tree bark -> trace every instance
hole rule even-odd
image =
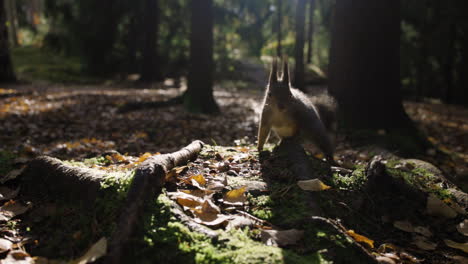
[[[278,12],[276,28],[277,38],[277,56],[280,57],[282,56],[282,48],[281,44],[282,38],[281,32],[282,12],[282,0],[277,0],[277,6]]]
[[[101,186],[100,184],[106,174],[102,171],[92,169],[75,167],[64,164],[58,159],[46,156],[41,156],[31,161],[23,172],[22,177],[23,182],[22,187],[25,192],[32,195],[49,195],[61,200],[74,201],[81,201],[90,206],[92,206],[98,195]]]
[[[161,79],[159,73],[158,60],[158,56],[157,52],[158,48],[157,41],[158,43],[158,33],[159,15],[158,0],[145,0],[144,5],[145,7],[143,11],[143,25],[145,29],[143,44],[142,56],[143,58],[141,72],[141,81],[149,82]]]
[[[372,129],[395,129],[412,127],[410,120],[403,108],[400,87],[400,2],[392,0],[375,1],[371,0],[341,0],[336,2],[330,59],[330,72],[329,89],[332,95],[337,99],[339,110],[339,118],[344,126],[349,128]]]
[[[305,87],[304,64],[304,47],[305,37],[304,39],[305,33],[305,14],[306,0],[298,0],[296,12],[296,16],[295,27],[296,31],[295,44],[295,49],[294,53],[295,55],[294,84],[295,87],[303,91]]]
[[[175,153],[154,156],[148,159],[137,168],[133,181],[129,189],[124,207],[120,216],[117,228],[111,237],[108,253],[105,260],[106,263],[116,264],[120,263],[124,248],[143,213],[146,202],[150,201],[159,195],[165,182],[165,176],[173,167],[185,164],[190,160],[195,159],[203,146],[202,141],[194,141],[189,145]]]
[[[190,46],[190,65],[188,77],[188,85],[186,93],[184,95],[184,106],[188,111],[196,113],[215,113],[220,110],[214,99],[213,94],[213,72],[214,68],[213,57],[213,0],[191,0],[191,7],[192,12],[191,19]]]
[[[17,81],[15,75],[13,71],[12,61],[10,55],[9,43],[8,38],[8,30],[6,24],[6,12],[5,8],[6,6],[3,0],[0,3],[0,83],[11,82]]]
[[[17,31],[17,26],[16,9],[16,5],[14,1],[15,0],[5,0],[5,4],[7,19],[9,23],[8,25],[9,33],[9,38],[10,44],[13,48],[14,47],[18,46]]]
[[[313,48],[313,44],[314,24],[314,20],[315,0],[310,0],[309,3],[309,19],[307,39],[307,62],[308,64],[312,63]]]

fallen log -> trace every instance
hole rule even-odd
[[[145,203],[155,198],[160,194],[165,182],[165,176],[172,168],[185,164],[190,160],[194,160],[203,147],[202,141],[195,141],[187,146],[176,152],[168,154],[153,156],[142,163],[136,170],[134,178],[127,194],[127,197],[120,216],[117,227],[110,240],[108,253],[104,260],[105,263],[111,263],[115,264],[121,262],[121,257],[126,244],[136,227],[145,207]]]
[[[71,166],[64,163],[58,159],[47,156],[41,156],[30,161],[21,175],[23,192],[31,195],[52,197],[68,201],[81,201],[85,204],[93,204],[97,197],[101,186],[101,182],[107,173],[94,169],[84,168]]]

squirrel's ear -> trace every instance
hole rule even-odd
[[[269,82],[269,84],[276,83],[278,79],[277,76],[277,68],[278,70],[277,64],[277,60],[278,59],[274,58],[272,64],[270,75]]]
[[[290,83],[290,77],[288,65],[287,57],[284,57],[283,60],[283,73],[282,82],[289,85]]]

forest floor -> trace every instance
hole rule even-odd
[[[99,255],[103,245],[101,239],[85,255],[85,250],[115,227],[115,219],[131,177],[131,171],[150,156],[175,151],[195,140],[201,140],[207,144],[197,160],[172,171],[170,182],[161,196],[146,213],[126,260],[136,263],[366,263],[365,252],[379,257],[382,263],[466,263],[468,251],[463,239],[467,234],[466,212],[459,208],[446,209],[454,215],[448,219],[430,216],[413,201],[383,192],[375,197],[365,188],[365,169],[376,154],[391,155],[377,149],[358,146],[342,134],[336,135],[337,147],[335,158],[344,168],[340,171],[325,170],[320,152],[312,152],[311,161],[321,181],[318,187],[319,197],[301,190],[291,176],[284,161],[269,144],[267,154],[259,155],[254,146],[263,88],[258,82],[222,81],[215,88],[215,97],[221,108],[221,113],[213,116],[186,113],[181,105],[121,112],[125,103],[163,101],[182,94],[183,88],[174,88],[169,80],[163,84],[136,88],[130,82],[82,85],[63,85],[34,82],[0,87],[0,179],[7,184],[0,185],[0,198],[5,201],[0,214],[0,258],[9,263],[77,263]],[[118,185],[111,201],[98,201],[96,208],[90,209],[43,198],[37,199],[18,191],[24,183],[14,179],[7,182],[7,177],[17,177],[22,164],[39,155],[57,157],[70,166],[85,167],[124,175],[116,182],[105,182],[106,187]],[[421,102],[405,101],[405,109],[434,147],[416,158],[430,162],[442,170],[445,176],[454,181],[466,192],[468,173],[468,109],[431,101]],[[444,203],[454,203],[450,195],[442,189],[452,185],[435,180],[425,169],[387,159],[388,172],[408,177],[410,173],[426,180],[420,187],[445,199]],[[217,232],[214,239],[187,228],[186,222],[199,224]],[[306,221],[317,212],[309,202],[316,199],[324,216],[312,224]],[[310,87],[311,94],[324,87]]]

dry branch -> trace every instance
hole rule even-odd
[[[174,167],[183,165],[189,161],[195,159],[203,146],[202,141],[195,141],[184,148],[176,152],[168,154],[154,156],[148,159],[137,168],[133,181],[129,189],[124,207],[120,216],[117,228],[111,238],[109,246],[109,253],[104,261],[107,263],[120,263],[123,249],[138,223],[143,213],[145,206],[145,202],[152,200],[160,194],[165,181],[165,174]]]

